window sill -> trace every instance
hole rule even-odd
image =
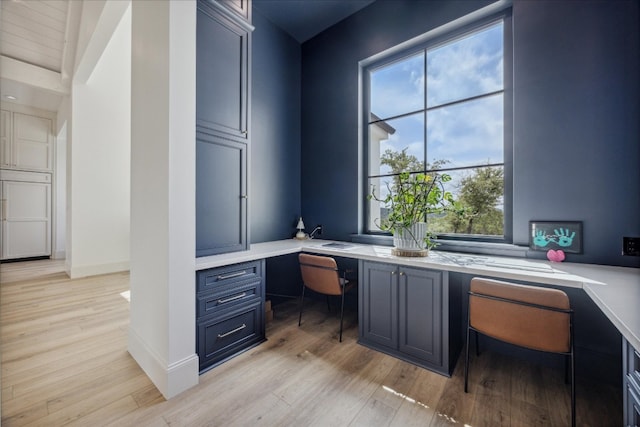
[[[526,258],[529,248],[524,246],[520,246],[506,243],[480,242],[456,240],[435,240],[439,245],[436,250],[443,251],[489,255]],[[351,235],[351,241],[355,243],[369,244],[383,246],[393,246],[393,241],[392,236],[357,234]]]

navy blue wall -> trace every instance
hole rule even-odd
[[[254,7],[253,18],[252,73],[252,131],[250,169],[250,239],[252,243],[284,239],[293,236],[301,208],[300,193],[300,101],[301,73],[300,66],[301,56],[299,43],[267,20]]]
[[[638,57],[638,2],[634,0],[598,1],[538,1],[514,0],[513,12],[514,34],[514,163],[513,235],[515,244],[527,245],[528,220],[581,220],[584,224],[584,254],[569,256],[568,261],[634,266],[640,266],[640,258],[620,256],[622,235],[640,235],[640,179]],[[490,3],[485,1],[424,1],[397,0],[376,2],[302,45],[302,211],[307,225],[324,224],[324,237],[345,240],[360,230],[359,187],[358,61],[405,41]],[[530,256],[545,256],[541,252]]]
[[[307,226],[323,225],[323,237],[328,239],[349,240],[351,234],[359,232],[358,225],[360,221],[358,189],[359,175],[358,62],[370,56],[446,23],[491,2],[447,1],[434,1],[422,2],[397,0],[399,1],[378,1],[306,42],[302,46],[302,212]]]
[[[640,20],[637,1],[587,2],[539,2],[517,1],[513,10],[514,39],[514,243],[527,244],[527,222],[532,219],[582,220],[584,228],[584,255],[568,258],[580,262],[639,266],[640,258],[621,257],[622,236],[640,236],[640,137],[639,65],[638,24]]]

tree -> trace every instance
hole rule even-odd
[[[480,167],[460,181],[453,210],[442,216],[429,217],[430,230],[442,233],[458,233],[492,235],[503,235],[504,231],[503,220],[503,212],[496,207],[504,192],[504,173],[502,167]],[[381,155],[380,164],[390,166],[392,174],[398,174],[402,172],[416,172],[428,170],[439,170],[450,161],[442,159],[436,160],[430,164],[419,160],[413,155],[407,154],[407,147],[399,152],[388,149]],[[393,181],[397,183],[397,177]]]
[[[387,148],[380,158],[380,164],[390,166],[392,174],[398,174],[402,172],[426,172],[429,170],[437,170],[441,169],[443,165],[447,164],[449,160],[436,160],[432,163],[426,163],[426,169],[424,161],[418,160],[416,156],[407,154],[408,148],[404,148],[400,153]]]
[[[398,174],[407,171],[411,172],[424,170],[424,162],[419,160],[413,155],[407,155],[407,147],[400,152],[397,152],[390,149],[385,150],[385,151],[380,158],[380,164],[390,166],[392,174]]]
[[[474,174],[466,177],[461,180],[454,215],[449,215],[449,221],[454,233],[497,235],[503,235],[503,213],[496,207],[504,192],[504,175],[502,167],[483,167],[475,170]]]

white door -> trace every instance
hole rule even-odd
[[[10,259],[41,256],[50,256],[51,252],[51,183],[32,182],[2,181],[2,259]]]
[[[53,146],[51,134],[51,129],[52,125],[50,119],[43,118],[19,113],[14,113],[13,130],[13,142],[12,151],[13,167],[19,169],[41,171],[51,171],[52,167],[52,156]]]

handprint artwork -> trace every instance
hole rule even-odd
[[[569,247],[571,246],[576,233],[572,232],[571,236],[569,236],[569,230],[567,229],[560,229],[560,231],[559,232],[556,228],[554,231],[555,232],[558,239],[557,242],[558,245],[564,247]]]
[[[537,222],[531,222],[530,227],[530,247],[535,250],[562,249],[575,253],[581,253],[581,223],[559,223]]]
[[[545,235],[545,231],[543,230],[537,230],[533,241],[535,246],[542,247],[544,247],[548,245],[553,240],[552,236]]]

